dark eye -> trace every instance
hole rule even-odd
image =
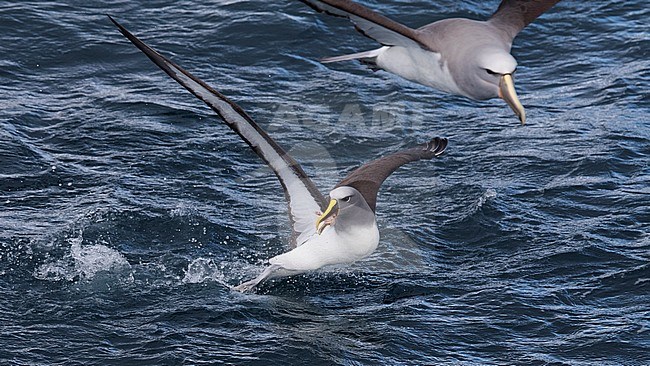
[[[351,197],[349,196],[342,198],[342,201],[347,202],[349,202]]]
[[[497,75],[499,74],[489,69],[485,69],[488,74],[493,75]]]

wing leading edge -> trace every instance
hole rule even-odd
[[[349,186],[355,188],[362,194],[369,206],[374,212],[376,208],[376,204],[377,194],[383,181],[402,165],[423,159],[429,159],[441,155],[446,149],[448,142],[446,138],[436,137],[424,145],[408,149],[402,150],[375,160],[365,164],[353,171],[336,186]]]
[[[428,49],[427,45],[421,42],[418,38],[418,31],[390,19],[368,8],[349,0],[299,0],[317,11],[326,13],[332,15],[346,18],[353,22],[356,29],[364,35],[386,46],[420,47]]]
[[[520,31],[542,14],[555,5],[559,0],[502,0],[498,8],[489,20],[489,22],[506,32],[512,41]]]
[[[314,222],[317,217],[317,213],[326,207],[327,202],[313,182],[306,174],[298,163],[287,153],[239,106],[201,80],[160,54],[140,40],[110,16],[110,20],[117,26],[121,33],[165,72],[199,99],[203,101],[221,117],[227,125],[241,137],[253,150],[256,154],[270,166],[280,181],[287,199],[294,232],[294,242],[298,237],[305,238],[315,231]]]

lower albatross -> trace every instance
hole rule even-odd
[[[231,129],[235,131],[274,172],[282,185],[287,202],[293,229],[292,242],[293,249],[270,259],[267,267],[259,276],[236,287],[240,291],[250,291],[267,279],[289,276],[315,270],[328,265],[352,263],[369,255],[377,248],[379,237],[375,214],[377,194],[383,181],[402,165],[422,159],[431,159],[442,154],[447,146],[447,138],[435,137],[424,145],[399,151],[368,163],[353,171],[329,193],[329,203],[322,195],[297,162],[290,156],[240,107],[204,82],[183,69],[144,43],[109,16],[121,33],[171,77],[214,110]]]
[[[449,93],[463,96],[476,100],[484,100],[499,97],[506,102],[524,124],[526,120],[525,110],[519,100],[514,87],[513,77],[518,64],[510,52],[512,42],[519,32],[560,0],[502,0],[496,12],[486,21],[479,21],[462,18],[448,18],[414,29],[392,20],[350,0],[299,0],[320,12],[349,19],[362,34],[382,44],[381,48],[353,54],[321,59],[323,63],[351,60],[359,60],[374,69],[382,69],[411,81]]]

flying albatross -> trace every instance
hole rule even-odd
[[[370,255],[378,246],[379,236],[375,215],[377,193],[384,180],[402,165],[422,159],[431,159],[442,154],[447,146],[447,139],[437,137],[420,146],[399,151],[368,163],[353,171],[329,193],[329,202],[325,199],[297,162],[289,155],[239,106],[201,80],[160,54],[137,38],[110,16],[111,20],[128,39],[166,73],[215,111],[231,129],[235,131],[274,172],[282,185],[289,208],[289,215],[293,225],[292,245],[293,249],[270,259],[268,267],[256,278],[234,288],[240,291],[249,291],[265,280],[298,274],[317,269],[327,265],[350,263]]]
[[[414,29],[401,24],[350,0],[300,0],[316,10],[351,20],[358,31],[382,44],[381,48],[354,54],[325,58],[320,61],[326,63],[349,60],[359,60],[374,69],[382,69],[406,79],[449,93],[460,95],[476,100],[484,100],[498,97],[503,99],[518,116],[522,124],[526,121],[525,111],[519,100],[514,87],[513,76],[517,67],[517,62],[510,53],[512,42],[519,32],[560,0],[503,0],[494,14],[487,21],[479,21],[462,18],[445,19]]]

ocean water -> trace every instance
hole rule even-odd
[[[353,63],[321,65],[318,58],[370,49],[377,44],[355,32],[347,21],[319,14],[298,1],[152,1],[0,2],[0,365],[196,365],[203,364],[416,365],[648,365],[650,361],[650,9],[644,1],[562,2],[523,31],[515,41],[512,54],[518,59],[517,88],[529,120],[523,127],[501,100],[477,102],[441,93]],[[254,294],[239,294],[229,288],[258,274],[267,259],[285,250],[290,231],[283,194],[274,174],[210,110],[165,75],[120,35],[104,14],[110,14],[145,41],[237,102],[299,161],[325,194],[351,169],[376,157],[443,135],[451,140],[442,158],[404,166],[385,182],[377,202],[381,238],[377,252],[359,263],[266,283]],[[490,14],[499,2],[383,0],[364,3],[414,28],[445,17],[462,16],[480,19]]]

